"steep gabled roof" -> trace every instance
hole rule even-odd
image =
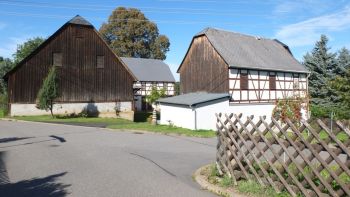
[[[138,81],[158,81],[175,82],[175,79],[168,65],[166,64],[161,60],[153,59],[137,58],[121,57],[122,61],[127,65],[133,74],[134,74]]]
[[[227,64],[231,67],[264,70],[269,70],[291,72],[308,73],[307,69],[294,58],[287,45],[275,39],[268,39],[259,37],[251,36],[233,32],[211,28],[207,28],[194,36],[194,38],[201,36],[206,36],[211,44]]]
[[[214,93],[200,92],[196,92],[194,93],[190,93],[176,96],[172,97],[158,99],[157,102],[160,103],[168,104],[181,105],[185,106],[192,107],[196,105],[213,101],[226,98],[229,99],[230,97],[231,96],[227,93]]]
[[[122,64],[122,65],[132,77],[136,80],[136,78],[132,72],[130,70],[124,63],[124,62],[120,60],[120,58],[116,55],[105,41],[91,23],[79,15],[77,15],[67,22],[62,26],[53,34],[40,45],[31,53],[16,65],[9,71],[3,77],[4,80],[7,81],[9,75],[14,72],[22,66],[24,62],[25,62],[35,55],[43,48],[47,45],[68,26],[71,25],[81,25],[89,27],[87,28],[92,28],[93,30],[109,49]]]

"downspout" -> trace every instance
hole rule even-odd
[[[307,79],[306,84],[307,87],[306,88],[307,106],[307,115],[308,117],[306,118],[310,119],[311,117],[310,104],[309,89],[309,85],[308,81],[309,83],[309,78],[311,74],[312,73],[308,73],[306,79]]]
[[[197,115],[196,108],[192,105],[188,106],[190,107],[190,110],[191,108],[193,112],[194,110],[194,128],[195,126],[194,130],[197,130]]]

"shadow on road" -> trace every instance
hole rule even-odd
[[[0,152],[0,192],[1,196],[12,197],[35,197],[39,196],[56,197],[62,197],[68,194],[66,190],[70,185],[57,182],[57,179],[65,175],[67,173],[65,172],[51,175],[46,177],[40,178],[35,178],[27,180],[19,181],[20,182],[11,183],[9,179],[4,161],[6,157],[6,152]]]
[[[34,137],[19,137],[21,138],[15,137],[11,137],[9,138],[0,138],[0,143],[8,143],[9,142],[21,140],[33,138]]]

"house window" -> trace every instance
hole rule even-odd
[[[294,74],[293,77],[293,88],[295,89],[299,89],[299,75],[298,74]]]
[[[241,70],[240,75],[240,89],[243,90],[248,90],[248,74],[247,70]]]
[[[269,89],[272,90],[276,90],[276,74],[272,72],[272,74],[270,71],[269,78]]]
[[[62,53],[53,53],[53,60],[52,64],[55,66],[60,67],[62,67]]]
[[[97,58],[96,62],[97,68],[104,68],[104,56],[97,56]]]

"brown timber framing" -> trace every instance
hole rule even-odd
[[[301,76],[300,73],[296,73],[277,71],[258,70],[252,69],[238,68],[230,67],[230,69],[234,69],[238,71],[235,77],[228,77],[229,81],[234,81],[233,89],[230,85],[229,90],[231,97],[230,103],[234,104],[235,103],[239,104],[242,103],[274,103],[277,99],[284,99],[289,97],[295,95],[301,96],[301,92],[304,92],[304,95],[307,95],[307,78],[307,74],[305,74],[305,80],[301,80]],[[248,87],[248,89],[236,88],[236,82],[242,79],[237,75],[241,73],[241,70],[247,70],[248,76],[251,76],[248,79],[248,85],[250,81],[253,87]],[[265,87],[266,82],[271,82],[269,78],[271,74],[275,76],[276,86],[274,90],[269,87]],[[233,94],[239,91],[239,100],[233,100]],[[251,92],[255,93],[257,99],[253,99],[249,97]],[[262,96],[264,92],[268,92],[268,98],[263,99]],[[257,72],[257,78],[252,78],[251,72]],[[264,72],[268,79],[262,79],[261,72]],[[282,94],[282,98],[278,98],[277,92],[280,91]],[[289,74],[293,80],[287,80],[286,77],[287,74]],[[295,88],[293,84],[298,84],[300,88]],[[260,86],[261,83],[265,85],[262,89]],[[302,82],[306,84],[304,87],[301,87]],[[282,80],[277,74],[282,74]],[[242,97],[243,93],[247,99],[243,99]],[[256,88],[254,82],[258,82]],[[277,83],[280,87],[284,88],[277,88]],[[287,93],[289,92],[294,92],[291,94]],[[288,82],[289,86],[286,87]],[[271,95],[274,94],[274,97]]]
[[[136,92],[135,96],[148,95],[148,93],[150,93],[152,89],[152,87],[156,87],[159,90],[163,88],[165,89],[165,93],[167,96],[171,96],[174,95],[175,89],[174,91],[175,84],[174,82],[162,81],[141,81],[141,89]],[[172,85],[172,89],[169,88],[169,85]],[[170,93],[173,92],[173,94]]]
[[[99,102],[106,102],[129,101],[133,101],[133,83],[136,79],[132,73],[124,63],[117,57],[95,29],[89,25],[79,25],[67,23],[60,28],[42,44],[8,73],[4,77],[8,83],[9,103],[35,103],[37,93],[53,62],[53,53],[62,53],[62,66],[57,67],[59,78],[60,96],[57,100],[58,103]],[[97,56],[104,56],[104,68],[97,68],[96,61]],[[79,31],[78,38],[76,32]]]

